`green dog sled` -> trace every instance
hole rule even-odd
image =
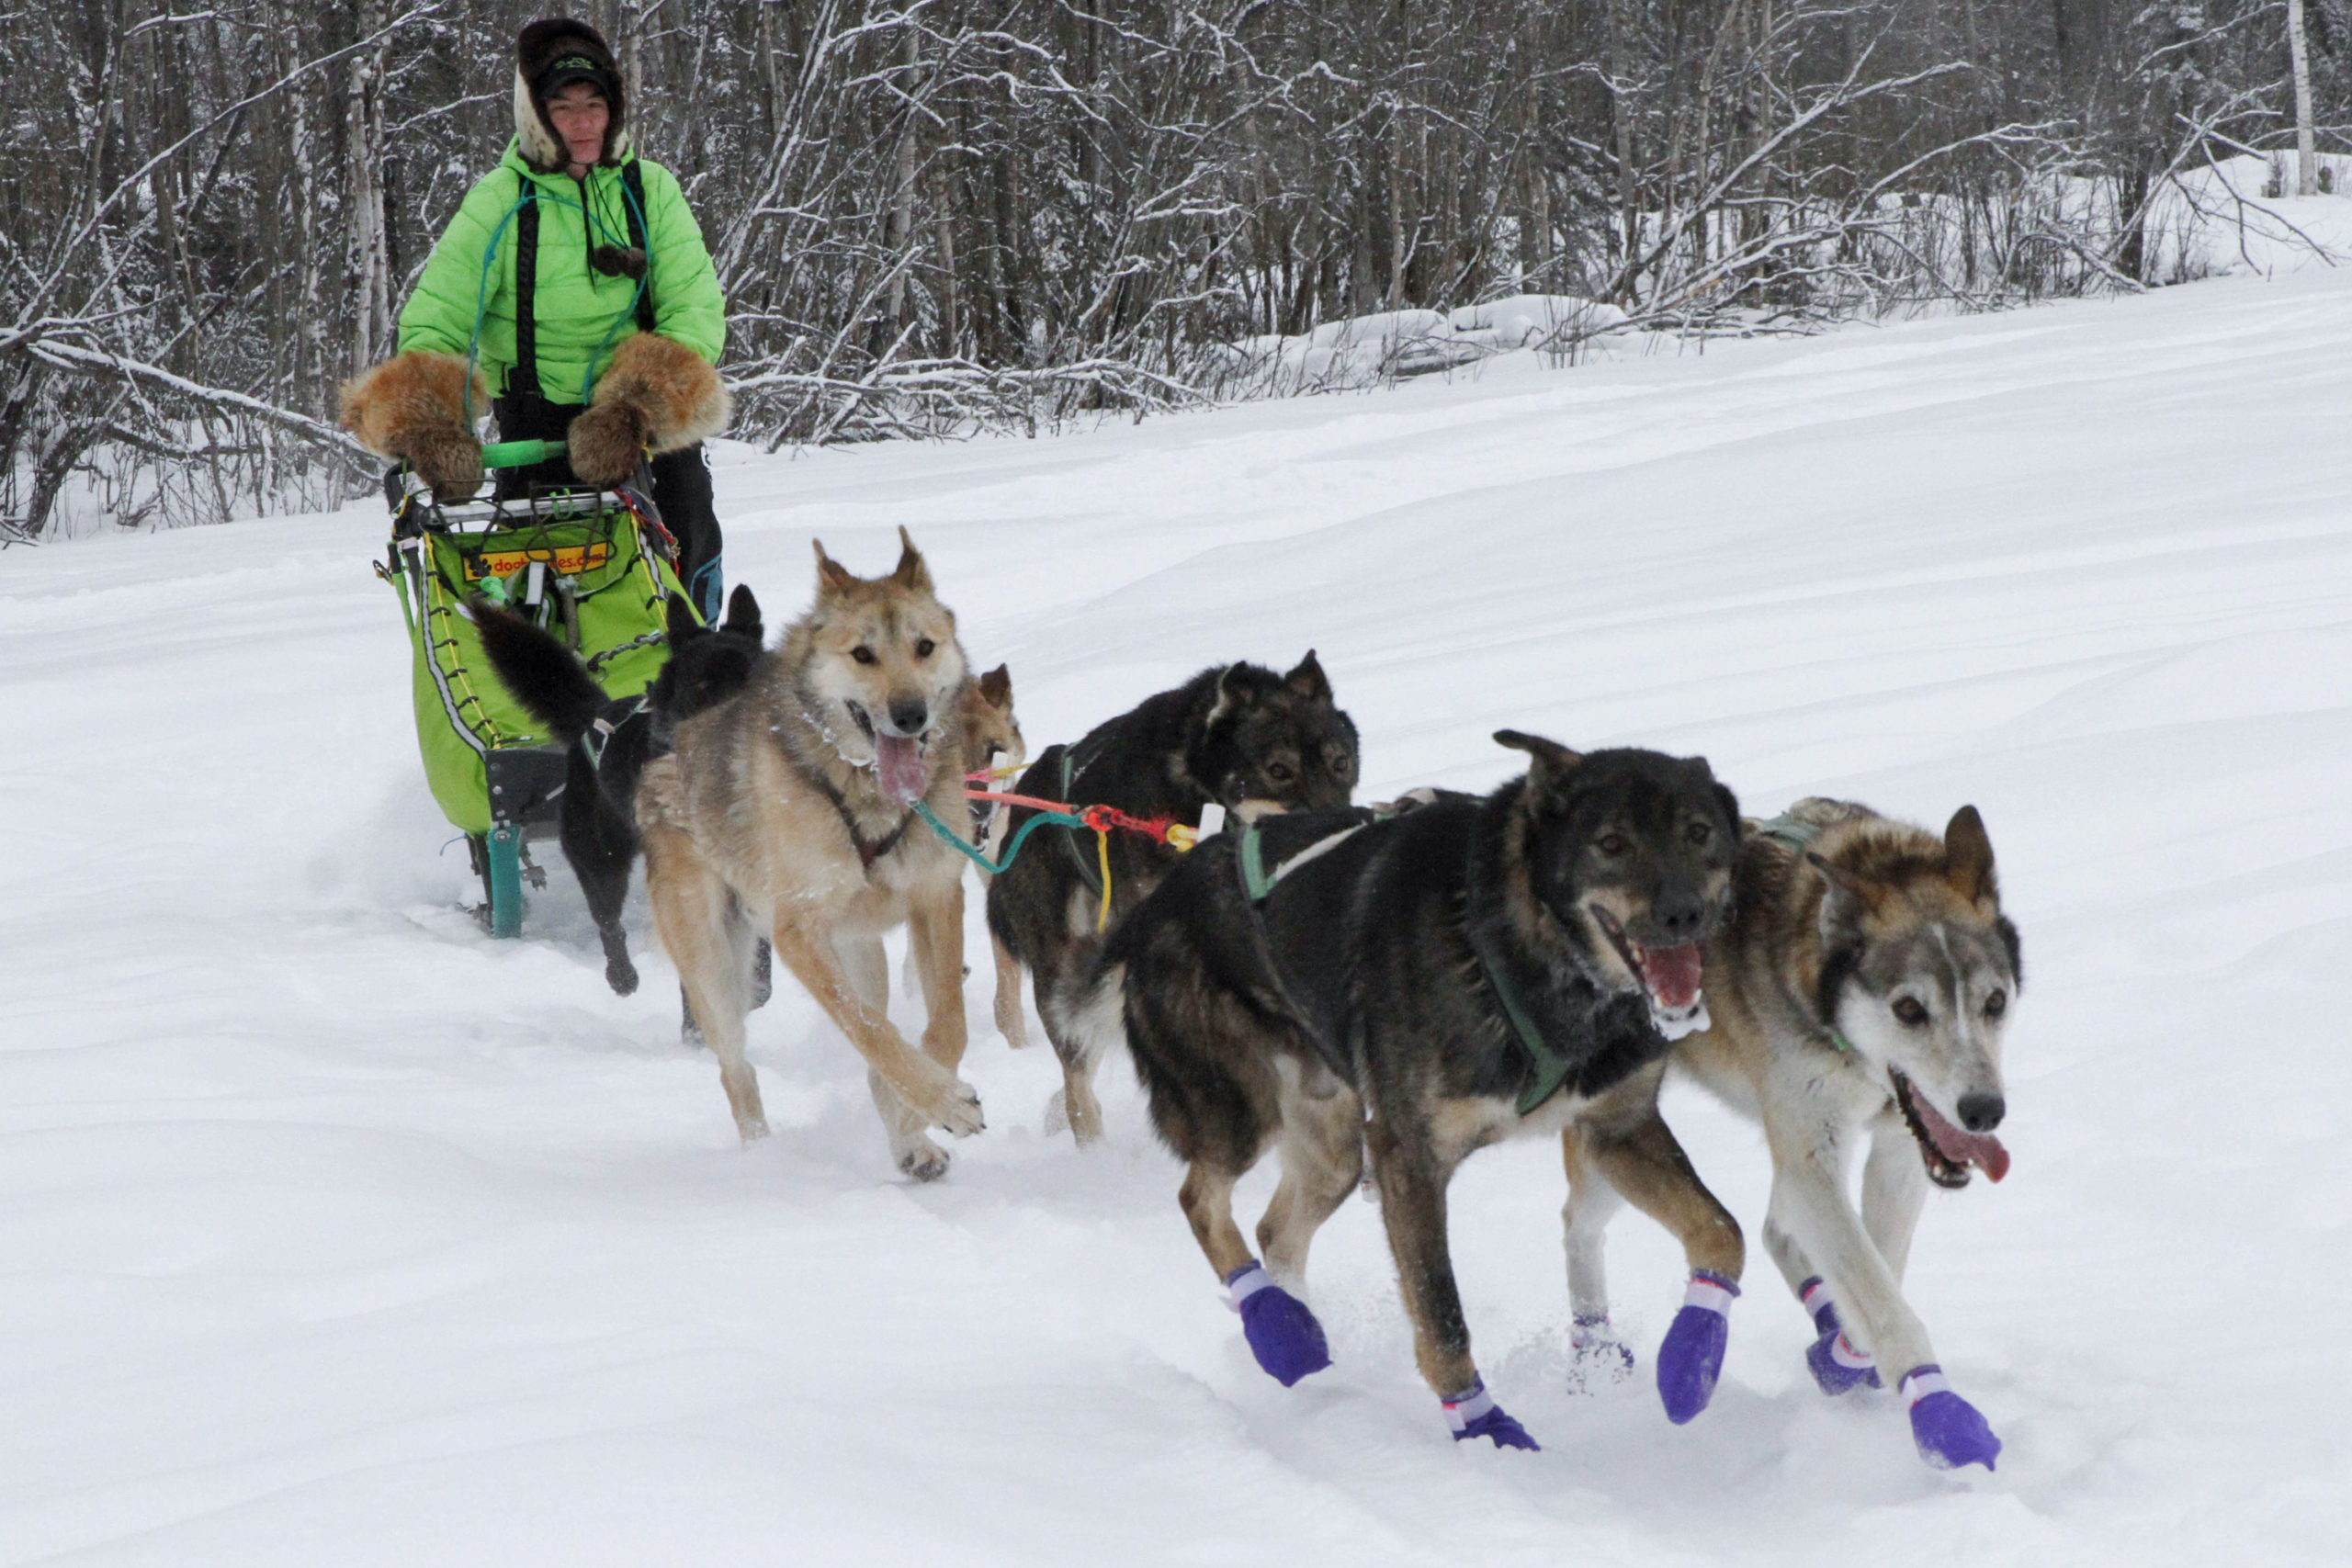
[[[634,697],[652,683],[666,660],[666,596],[682,592],[674,570],[676,549],[642,483],[608,490],[538,485],[514,498],[442,504],[403,467],[386,477],[393,521],[386,562],[377,570],[398,589],[412,643],[413,710],[428,785],[448,821],[465,833],[486,895],[482,916],[493,937],[515,937],[522,928],[524,883],[545,886],[545,871],[530,861],[526,841],[552,834],[568,765],[565,753],[499,682],[485,656],[469,606],[482,599],[524,615],[570,644],[610,698]],[[561,456],[562,443],[519,440],[483,447],[484,467],[496,471],[535,466]]]

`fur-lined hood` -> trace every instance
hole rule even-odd
[[[533,22],[523,28],[517,39],[513,106],[519,153],[529,166],[540,173],[559,173],[571,163],[562,141],[547,112],[546,105],[534,85],[559,61],[573,55],[587,57],[606,77],[610,120],[600,164],[612,167],[626,162],[630,152],[624,82],[614,55],[599,32],[587,23],[567,18],[552,18]]]

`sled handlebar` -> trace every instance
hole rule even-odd
[[[494,470],[534,465],[564,455],[568,446],[564,441],[518,440],[487,444],[481,447],[481,459],[485,468]]]

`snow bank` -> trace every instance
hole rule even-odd
[[[1388,311],[1322,323],[1307,333],[1294,336],[1261,335],[1241,341],[1224,354],[1222,369],[1227,379],[1249,390],[1277,393],[1346,389],[1463,367],[1503,353],[1529,349],[1566,355],[1586,340],[1624,324],[1628,316],[1614,306],[1569,296],[1528,294],[1442,312],[1427,310]]]
[[[810,536],[859,570],[887,570],[908,525],[983,664],[1009,660],[1029,743],[1040,750],[1217,660],[1318,657],[1363,732],[1365,798],[1427,783],[1488,788],[1513,769],[1495,728],[1704,754],[1753,813],[1830,793],[1936,824],[1970,801],[1987,821],[2028,969],[2007,1046],[2009,1179],[1930,1197],[1904,1283],[1946,1371],[2007,1443],[1996,1475],[1928,1471],[1891,1396],[1824,1400],[1803,1368],[1811,1326],[1759,1245],[1770,1172],[1756,1130],[1677,1086],[1665,1113],[1752,1241],[1721,1388],[1697,1422],[1668,1425],[1648,1374],[1684,1285],[1679,1248],[1630,1210],[1609,1237],[1616,1319],[1644,1359],[1633,1382],[1580,1393],[1569,1382],[1557,1145],[1515,1143],[1470,1158],[1449,1190],[1452,1252],[1481,1371],[1543,1453],[1454,1446],[1418,1374],[1376,1208],[1351,1199],[1317,1237],[1307,1282],[1336,1364],[1288,1391],[1257,1370],[1191,1235],[1129,1073],[1105,1068],[1106,1140],[1085,1156],[1040,1128],[1056,1064],[990,1035],[987,937],[971,900],[968,1077],[989,1115],[939,1186],[895,1177],[855,1054],[789,980],[750,1026],[775,1135],[739,1145],[709,1057],[678,1044],[675,979],[631,910],[644,987],[613,997],[584,905],[560,863],[521,942],[492,942],[456,908],[469,881],[418,766],[399,602],[368,570],[384,542],[381,508],[0,553],[0,1564],[374,1565],[912,1562],[1028,1568],[1278,1563],[1938,1568],[2315,1568],[2345,1559],[2352,1241],[2352,274],[2320,271],[2025,311],[1731,344],[1551,374],[1532,353],[1374,396],[1270,401],[1058,438],[715,455],[729,566],[781,626],[811,592]],[[1272,1189],[1263,1170],[1239,1194],[1248,1227]]]

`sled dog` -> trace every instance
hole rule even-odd
[[[1351,796],[1359,768],[1356,734],[1311,649],[1287,675],[1248,662],[1207,670],[1091,730],[1075,745],[1049,747],[1019,780],[1015,792],[1058,802],[1111,805],[1138,817],[1196,825],[1204,806],[1236,808],[1245,800],[1307,807],[1344,805]],[[1094,960],[1102,929],[1114,928],[1175,864],[1180,852],[1136,833],[1114,832],[1108,842],[1111,891],[1107,919],[1093,835],[1044,828],[987,890],[987,910],[1001,976],[1023,965],[1032,974],[1037,1009],[1063,1069],[1065,1083],[1047,1109],[1048,1130],[1066,1124],[1081,1145],[1100,1136],[1102,1116],[1091,1081],[1100,1056],[1069,1020],[1070,1002]],[[1015,980],[1010,998],[1001,985],[996,1017],[1010,1043],[1025,1045]],[[1030,813],[1017,807],[1007,820],[1015,832]]]
[[[2009,1158],[1992,1133],[2005,1116],[2000,1045],[2022,972],[2018,931],[2001,911],[1991,845],[1977,810],[1961,807],[1939,837],[1849,803],[1811,797],[1770,824],[1748,823],[1735,873],[1735,914],[1707,949],[1711,1025],[1676,1044],[1676,1066],[1763,1126],[1774,1166],[1764,1247],[1816,1325],[1807,1363],[1825,1393],[1841,1394],[1894,1367],[1921,1457],[1939,1469],[1994,1462],[2001,1446],[1980,1414],[1947,1386],[1924,1327],[1901,1293],[1901,1280],[1928,1185],[1965,1187],[1972,1165],[2000,1180]],[[1568,1227],[1572,1299],[1580,1314],[1605,1305],[1600,1233],[1614,1202],[1588,1195],[1588,1177],[1575,1173]],[[1867,1132],[1859,1211],[1848,1193],[1849,1158]]]
[[[1009,668],[1002,664],[980,676],[967,689],[964,703],[966,767],[967,777],[1019,770],[1026,761],[1026,748],[1014,712]],[[970,801],[972,838],[992,860],[1001,854],[1006,817],[1001,803]],[[1016,1024],[1019,1019],[1019,970],[998,943],[995,1010],[1001,1022],[1009,1007]],[[910,954],[902,973],[901,990],[910,997],[921,995],[918,967]]]
[[[982,1130],[978,1094],[956,1075],[967,1042],[962,987],[963,856],[916,812],[921,804],[949,831],[967,835],[965,704],[970,679],[951,612],[938,601],[927,564],[901,529],[902,557],[889,575],[861,580],[817,547],[816,602],[754,667],[741,693],[678,728],[674,752],[647,764],[636,801],[657,933],[679,970],[692,1013],[719,1060],[721,1080],[740,1134],[748,1141],[767,1132],[755,1075],[743,1055],[752,940],[769,931],[776,955],[868,1061],[870,1088],[899,1169],[920,1180],[944,1175],[949,1156],[924,1131],[937,1125],[960,1137]],[[928,1017],[918,1051],[888,1021],[884,931],[907,923]]]
[[[1113,934],[1078,1012],[1090,1028],[1126,1038],[1160,1136],[1189,1167],[1179,1199],[1198,1243],[1238,1305],[1246,1338],[1261,1367],[1287,1385],[1329,1363],[1322,1329],[1299,1296],[1310,1239],[1370,1168],[1413,1329],[1418,1363],[1457,1438],[1536,1447],[1487,1392],[1475,1363],[1449,1258],[1445,1191],[1453,1169],[1475,1150],[1515,1134],[1566,1133],[1579,1159],[1681,1239],[1692,1271],[1690,1294],[1660,1354],[1660,1391],[1678,1421],[1703,1407],[1721,1365],[1724,1315],[1745,1263],[1740,1227],[1699,1181],[1656,1106],[1671,1031],[1703,1019],[1702,945],[1724,915],[1738,829],[1736,801],[1703,761],[1631,749],[1577,754],[1549,740],[1505,730],[1498,742],[1531,753],[1530,770],[1485,798],[1447,795],[1381,821],[1363,810],[1275,815],[1226,832],[1193,852]],[[1252,1256],[1230,1213],[1234,1184],[1272,1147],[1283,1173],[1256,1234],[1263,1262]]]
[[[609,700],[588,670],[562,642],[518,615],[482,603],[472,607],[486,653],[500,681],[568,750],[566,782],[560,807],[560,841],[582,889],[604,949],[607,983],[620,996],[633,993],[639,983],[621,919],[632,867],[640,849],[633,797],[646,762],[670,750],[676,725],[741,690],[761,651],[763,633],[759,606],[748,587],[738,585],[729,598],[726,619],[715,628],[700,626],[683,596],[671,594],[667,604],[667,660],[651,686],[638,697]]]

